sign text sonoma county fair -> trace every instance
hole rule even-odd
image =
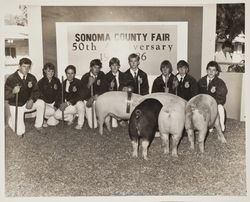
[[[76,33],[75,36],[75,42],[73,42],[72,46],[72,50],[75,51],[79,50],[81,51],[85,50],[86,51],[96,51],[97,49],[97,44],[100,42],[108,42],[112,41],[116,42],[120,41],[125,42],[145,42],[147,43],[139,44],[137,43],[133,45],[134,50],[137,51],[144,50],[142,51],[153,50],[166,50],[171,51],[173,46],[172,44],[164,43],[165,42],[170,42],[170,34],[168,33],[149,33],[151,34],[145,33],[115,33],[111,34],[107,33]],[[156,44],[156,42],[161,42],[161,44]]]

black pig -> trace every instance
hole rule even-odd
[[[133,149],[132,157],[137,157],[140,143],[140,139],[141,140],[142,150],[142,155],[145,160],[147,160],[148,147],[149,147],[153,140],[155,136],[155,133],[158,129],[158,116],[160,111],[162,107],[162,104],[158,100],[150,98],[145,100],[138,105],[133,111],[129,120],[129,134],[131,141]]]

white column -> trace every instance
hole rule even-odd
[[[58,78],[61,78],[61,76],[65,76],[64,70],[68,64],[68,54],[67,33],[67,29],[68,23],[57,22],[56,25],[56,43],[57,49],[56,47],[57,53],[57,70]]]
[[[33,64],[32,65],[31,73],[35,75],[38,81],[42,76],[43,60],[43,52],[42,33],[42,27],[41,10],[41,6],[28,6],[28,23],[29,43],[29,55],[32,60]]]
[[[203,6],[203,22],[202,41],[202,57],[201,72],[201,76],[207,75],[206,74],[206,66],[209,61],[214,60],[215,47],[216,27],[216,4],[206,4],[204,5]]]

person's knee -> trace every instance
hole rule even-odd
[[[47,108],[45,111],[45,117],[49,117],[54,115],[55,114],[55,110],[52,108]]]
[[[39,99],[37,99],[35,103],[37,109],[38,108],[44,108],[45,106],[45,102],[43,100]]]
[[[57,110],[54,114],[55,119],[60,119],[62,114],[63,113],[59,110]]]
[[[78,101],[76,104],[77,111],[78,110],[84,110],[85,106],[83,101]]]

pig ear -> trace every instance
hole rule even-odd
[[[135,111],[136,119],[140,118],[142,112],[140,112],[142,111],[138,109]]]

